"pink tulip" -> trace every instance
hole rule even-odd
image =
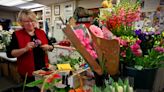
[[[102,28],[103,35],[105,39],[108,39],[113,37],[113,33],[110,31],[104,26]]]
[[[138,56],[142,56],[142,50],[141,49],[137,49],[139,50],[133,51],[132,52],[134,55],[140,57]]]
[[[126,51],[123,51],[119,54],[123,57],[126,57]]]
[[[136,43],[130,46],[130,47],[132,51],[136,51],[136,50],[140,49],[140,46]]]
[[[81,40],[84,38],[84,33],[82,29],[78,29],[74,31],[75,35]]]
[[[120,45],[125,46],[123,47],[127,47],[128,46],[128,42],[125,40],[120,40]]]
[[[139,44],[143,41],[140,40],[136,40],[136,43]]]
[[[104,38],[102,30],[98,27],[94,25],[91,25],[89,28],[94,35],[101,38]]]
[[[161,53],[164,53],[164,48],[157,46],[159,47],[155,47],[154,50]]]

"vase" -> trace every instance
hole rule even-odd
[[[130,67],[127,67],[127,65],[124,69],[124,76],[128,77],[126,76],[128,76],[132,78],[134,83],[134,89],[143,89],[152,90],[156,74],[156,72],[158,69],[157,68],[147,69],[138,70],[134,68]]]
[[[106,80],[110,79],[108,78],[108,74],[105,74],[99,75],[95,72],[94,71],[95,83],[97,87],[105,87],[105,80]]]

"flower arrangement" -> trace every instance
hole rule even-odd
[[[164,48],[164,44],[162,42],[164,32],[160,32],[157,28],[153,27],[151,27],[147,21],[144,21],[143,26],[139,28],[140,27],[135,27],[136,23],[136,22],[140,21],[141,9],[140,4],[140,0],[138,0],[135,2],[131,0],[121,0],[119,4],[115,5],[110,11],[106,11],[102,13],[105,15],[99,17],[99,18],[102,22],[113,34],[117,36],[116,39],[119,41],[120,45],[120,61],[129,66],[134,67],[138,69],[153,68],[163,67],[163,65],[159,63],[162,61],[164,61],[164,56],[163,52]],[[157,58],[152,58],[155,57]]]
[[[96,60],[96,63],[97,61],[102,70],[103,74],[105,73],[105,74],[109,73],[109,74],[113,74],[117,73],[118,63],[119,62],[115,59],[119,58],[117,57],[119,52],[119,45],[117,41],[118,40],[114,40],[112,39],[116,37],[104,26],[103,25],[102,29],[94,25],[92,25],[89,27],[89,31],[84,25],[82,25],[78,27],[73,31],[78,39],[79,39],[81,43],[85,48],[86,51],[91,55],[94,60]],[[109,61],[114,63],[115,68],[109,67],[110,66],[114,66],[111,64],[109,64]],[[112,51],[110,50],[113,50],[116,49],[115,52],[116,50],[115,54],[110,52]],[[111,46],[111,45],[105,43],[108,43],[113,44],[112,49]],[[110,55],[114,56],[111,58],[109,58]],[[113,68],[111,69],[108,68]],[[110,47],[111,49],[109,49]],[[107,63],[108,61],[108,65]],[[110,73],[109,72],[110,70]]]
[[[89,66],[84,62],[83,58],[79,57],[78,58],[74,58],[69,55],[59,55],[59,59],[57,60],[58,64],[70,64],[73,69],[74,70],[78,70],[80,68],[86,68]]]
[[[139,29],[140,30],[135,30],[136,36],[123,36],[118,39],[120,43],[121,48],[120,59],[121,57],[120,61],[128,66],[130,66],[139,69],[139,70],[147,68],[157,68],[164,67],[164,65],[159,62],[164,61],[164,44],[162,42],[163,36],[163,32],[161,33],[157,32],[153,32],[149,31],[149,32],[142,31]]]
[[[129,36],[127,35],[133,35],[132,29],[133,31],[133,26],[134,22],[138,21],[140,18],[140,10],[141,12],[140,6],[140,2],[137,0],[137,2],[135,2],[131,0],[120,0],[120,3],[115,6],[112,8],[110,9],[112,10],[107,12],[105,11],[103,16],[100,17],[101,20],[105,23],[108,28],[113,34],[117,36],[125,35]]]
[[[11,32],[4,30],[0,30],[0,48],[1,50],[5,50],[7,48],[5,47],[9,45],[12,32]]]

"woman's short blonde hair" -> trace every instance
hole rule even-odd
[[[21,10],[18,15],[18,21],[21,22],[23,20],[21,19],[28,18],[34,21],[37,21],[37,18],[35,13],[30,10],[23,9],[25,10]]]

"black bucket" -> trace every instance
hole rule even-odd
[[[149,69],[138,70],[134,68],[129,67],[125,67],[124,71],[124,75],[126,76],[130,76],[130,77],[134,78],[134,89],[145,89],[152,90],[156,74],[157,70],[157,68]]]
[[[105,87],[105,80],[106,80],[110,79],[108,78],[108,74],[105,74],[99,75],[95,72],[94,71],[95,82],[97,87]]]

